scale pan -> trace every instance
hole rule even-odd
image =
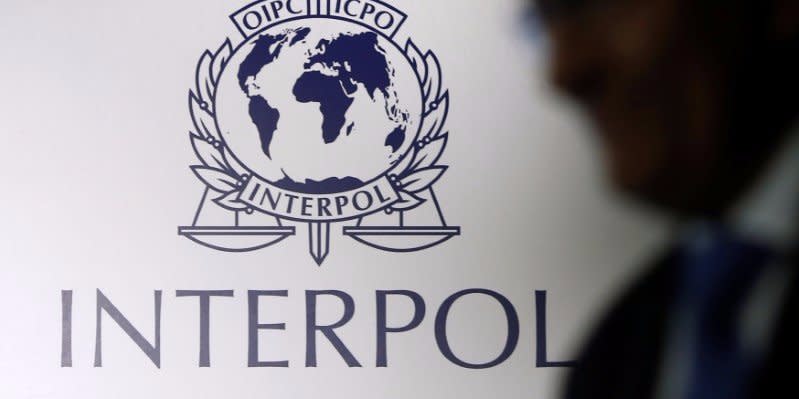
[[[460,227],[395,227],[344,227],[344,234],[351,237],[359,242],[377,249],[393,252],[412,252],[424,250],[433,247],[461,234]]]
[[[265,248],[275,244],[295,234],[295,227],[179,227],[179,234],[201,245],[217,250],[228,252],[249,252]]]

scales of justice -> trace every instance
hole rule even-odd
[[[461,234],[461,227],[448,225],[433,186],[448,168],[439,164],[449,137],[444,128],[449,108],[449,95],[442,87],[439,61],[431,51],[423,55],[410,39],[403,50],[421,89],[421,114],[418,118],[418,132],[415,136],[407,135],[414,140],[383,175],[359,188],[317,195],[297,193],[262,178],[237,158],[223,137],[217,117],[217,89],[223,85],[225,67],[235,59],[236,52],[228,39],[216,52],[206,51],[197,65],[196,86],[189,94],[189,106],[194,126],[190,136],[193,149],[201,163],[190,168],[206,186],[191,226],[178,227],[178,233],[196,243],[217,250],[229,252],[246,252],[264,249],[298,234],[298,229],[308,232],[308,249],[314,260],[320,267],[330,252],[330,235],[332,226],[341,226],[343,234],[362,244],[384,251],[397,252],[413,252],[431,248]]]
[[[266,248],[297,234],[296,227],[277,217],[263,213],[242,211],[229,211],[213,201],[209,195],[207,188],[191,226],[179,227],[179,234],[199,244],[217,250],[229,252],[249,252]],[[448,226],[433,190],[429,189],[423,196],[429,201],[411,211],[403,211],[387,213],[379,213],[361,218],[343,227],[343,233],[358,242],[380,250],[395,252],[413,252],[428,249],[444,242],[460,234],[460,227]],[[328,254],[331,224],[327,222],[308,222],[309,252],[320,267]],[[438,222],[434,225],[428,223],[431,219]]]

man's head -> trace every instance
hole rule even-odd
[[[685,214],[718,214],[725,211],[755,179],[766,162],[774,153],[799,112],[799,0],[536,0],[536,5],[548,27],[552,48],[552,77],[557,86],[579,101],[596,124],[606,150],[614,182],[623,189],[654,203]]]

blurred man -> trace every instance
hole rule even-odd
[[[553,83],[583,106],[600,133],[613,182],[623,191],[668,211],[686,223],[675,243],[614,306],[593,334],[566,385],[566,398],[686,398],[693,399],[799,397],[799,374],[794,365],[799,356],[799,271],[795,254],[799,221],[799,130],[794,126],[799,115],[799,0],[536,0],[534,5],[550,33]]]

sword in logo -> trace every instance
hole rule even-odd
[[[330,223],[324,222],[309,222],[309,249],[312,257],[319,267],[321,266],[329,253]]]

